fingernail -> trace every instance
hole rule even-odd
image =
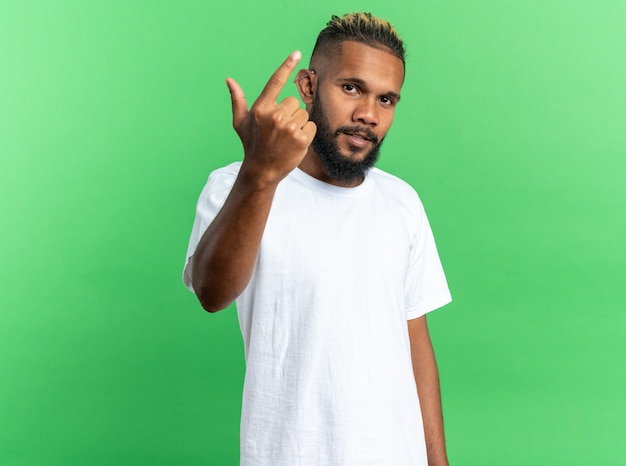
[[[300,51],[296,50],[291,55],[291,60],[295,62],[300,60],[302,55]]]

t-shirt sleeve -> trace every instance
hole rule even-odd
[[[417,216],[417,227],[410,254],[406,285],[407,320],[417,318],[450,302],[451,296],[436,246],[433,234],[425,212],[418,199],[419,209]]]
[[[188,245],[183,273],[183,281],[189,290],[193,292],[192,281],[193,257],[197,246],[204,233],[221,209],[234,183],[238,170],[238,164],[233,164],[229,166],[211,173],[199,197],[196,208],[196,213]]]

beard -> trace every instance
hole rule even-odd
[[[331,129],[328,119],[321,103],[319,92],[311,107],[309,114],[309,119],[316,123],[317,129],[316,134],[312,142],[312,146],[319,158],[326,173],[331,180],[341,184],[350,184],[363,181],[367,173],[375,164],[379,157],[379,153],[384,137],[379,141],[375,134],[367,127],[359,126],[341,126],[335,130]],[[338,136],[343,133],[364,133],[374,146],[360,160],[349,156],[354,156],[359,152],[359,148],[354,148],[348,156],[342,154],[337,141]]]

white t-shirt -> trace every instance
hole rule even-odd
[[[246,466],[349,465],[427,465],[420,408],[412,370],[407,322],[451,301],[450,295],[427,218],[417,194],[407,183],[380,170],[372,169],[362,184],[352,189],[326,184],[297,169],[281,182],[275,195],[250,283],[236,302],[244,344],[246,363],[241,426],[241,464]],[[241,165],[239,161],[212,173],[199,199],[184,271],[184,282],[191,290],[190,261],[199,240],[225,201]]]

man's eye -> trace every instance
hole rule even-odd
[[[382,103],[388,105],[392,105],[394,104],[394,100],[392,98],[385,96],[384,96],[380,99]]]
[[[354,92],[357,90],[356,86],[349,84],[344,84],[343,86],[345,91],[350,92]]]

